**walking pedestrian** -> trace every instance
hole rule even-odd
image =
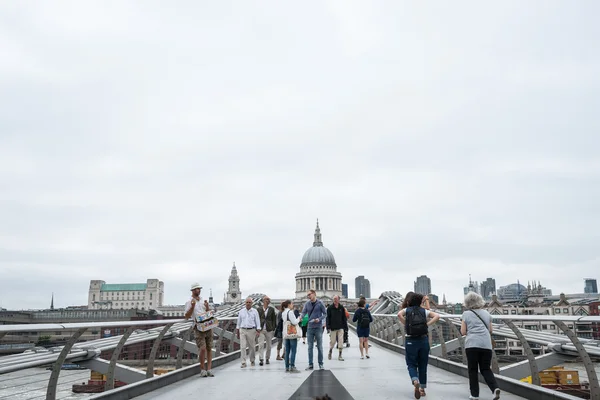
[[[344,361],[342,356],[343,346],[344,327],[347,323],[345,309],[339,302],[340,299],[338,295],[333,296],[333,304],[327,308],[326,327],[330,337],[330,343],[328,355],[328,359],[332,360],[332,352],[337,341],[338,352],[339,350],[338,361]]]
[[[423,295],[411,292],[408,292],[405,299],[407,307],[398,313],[399,320],[405,325],[406,336],[405,349],[406,352],[405,357],[410,378],[414,388],[414,396],[417,400],[426,395],[428,358],[430,348],[428,334],[428,327],[438,321],[440,317],[437,313],[421,307],[423,300]]]
[[[256,340],[260,333],[261,327],[260,317],[257,310],[252,307],[253,299],[249,297],[245,301],[245,307],[241,309],[238,316],[236,328],[238,338],[240,339],[241,361],[241,368],[247,368],[246,360],[247,356],[246,351],[247,346],[249,353],[248,357],[251,363],[251,367],[255,365],[255,354]]]
[[[299,325],[299,321],[294,312],[292,301],[287,300],[282,303],[282,319],[284,323],[283,335],[285,344],[285,349],[284,356],[286,372],[295,373],[301,372],[296,368],[295,363],[298,339],[300,338]]]
[[[359,348],[361,356],[361,360],[365,358],[365,352],[366,354],[366,358],[369,359],[370,357],[368,353],[369,347],[368,343],[368,339],[370,335],[370,325],[373,321],[373,318],[371,314],[365,307],[366,303],[365,299],[360,299],[358,303],[358,308],[354,314],[353,321],[357,323],[357,335],[359,338]]]
[[[261,323],[261,330],[258,338],[259,352],[259,365],[263,367],[263,363],[269,364],[272,345],[272,340],[274,336],[277,325],[277,317],[275,309],[269,306],[270,304],[270,298],[267,296],[263,296],[263,306],[258,308],[258,312]]]
[[[492,331],[492,318],[487,310],[482,309],[485,304],[483,299],[478,293],[470,292],[464,297],[464,305],[467,310],[462,313],[461,332],[462,335],[466,335],[465,344],[468,366],[470,393],[469,399],[479,399],[479,391],[478,370],[480,371],[486,383],[494,395],[493,399],[496,400],[500,399],[500,390],[494,375],[491,369],[491,364],[493,352],[493,348],[491,335]]]
[[[319,300],[317,298],[315,290],[310,289],[307,294],[308,300],[305,304],[301,313],[301,316],[308,315],[308,327],[307,331],[308,347],[308,365],[307,370],[313,370],[313,364],[314,346],[315,340],[318,353],[318,363],[320,369],[324,369],[323,360],[322,338],[323,334],[323,322],[326,317],[326,310],[324,304]]]
[[[197,283],[193,283],[191,286],[191,298],[186,302],[184,315],[185,319],[189,319],[191,317],[193,321],[195,338],[197,346],[199,350],[200,372],[200,377],[214,377],[212,370],[212,359],[213,333],[212,329],[205,331],[200,331],[196,323],[198,316],[210,311],[210,307],[207,300],[203,301],[200,295],[202,287]],[[205,357],[206,359],[206,369],[205,366]]]
[[[303,344],[306,344],[307,331],[308,327],[308,315],[305,315],[301,320],[300,324],[302,331],[302,336]]]
[[[285,349],[283,346],[283,324],[282,315],[283,307],[283,303],[279,306],[279,310],[277,314],[277,325],[276,329],[277,345],[277,353],[276,360],[280,361],[284,358],[280,355],[285,353]],[[282,351],[283,349],[283,353],[281,353]]]

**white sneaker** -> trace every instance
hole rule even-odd
[[[499,400],[500,398],[500,394],[501,392],[499,388],[496,388],[494,391],[494,395],[493,400]]]
[[[364,356],[361,356],[360,359],[363,360],[364,358]]]
[[[201,370],[200,376],[203,377],[207,377],[207,371],[205,370]]]

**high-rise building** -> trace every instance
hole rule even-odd
[[[366,298],[371,298],[370,281],[367,279],[362,275],[355,278],[355,297],[358,298],[362,296]]]
[[[470,274],[469,276],[469,281],[468,285],[464,287],[464,295],[465,295],[470,292],[478,293],[479,295],[479,285],[477,281],[472,281],[471,276]]]
[[[496,293],[496,284],[495,279],[491,278],[487,278],[486,280],[481,283],[480,288],[480,292],[479,292],[482,297],[487,300],[491,300],[491,296]]]
[[[426,276],[427,275],[424,275],[417,277],[417,279],[414,283],[414,292],[417,293],[425,295],[432,293],[431,286],[431,279]]]
[[[342,297],[344,298],[348,298],[348,284],[343,284],[342,282]]]
[[[439,305],[439,297],[437,295],[433,294],[429,294],[428,296],[430,300],[434,302],[437,305]]]
[[[586,278],[585,281],[584,293],[594,293],[592,294],[598,293],[597,282],[597,280],[596,279]]]

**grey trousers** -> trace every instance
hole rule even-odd
[[[272,341],[275,331],[268,332],[264,329],[262,329],[258,338],[259,352],[259,360],[265,360],[263,359],[269,360],[271,353]],[[266,351],[266,357],[264,356]]]

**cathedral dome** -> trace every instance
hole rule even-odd
[[[301,267],[306,266],[331,266],[336,267],[335,258],[330,250],[323,246],[320,229],[319,225],[317,220],[317,225],[315,230],[313,246],[306,251],[303,256],[302,259]]]
[[[331,251],[325,247],[321,246],[315,246],[308,249],[304,254],[302,258],[302,265],[314,264],[325,265],[335,265],[335,260],[333,255]]]
[[[342,292],[342,274],[337,271],[337,267],[334,256],[330,250],[323,246],[319,224],[317,219],[317,224],[315,229],[313,246],[304,253],[300,267],[300,272],[296,274],[296,299],[306,299],[306,290],[315,290],[319,298],[331,299],[335,296],[341,296]]]

